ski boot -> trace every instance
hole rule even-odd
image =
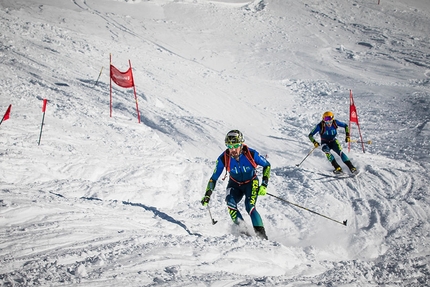
[[[335,169],[334,168],[333,173],[337,174],[341,174],[343,172],[342,169],[336,161],[334,158],[333,161],[331,163]]]
[[[268,240],[268,238],[265,232],[265,228],[262,226],[254,226],[254,230],[258,238],[259,237],[260,239],[264,239]]]
[[[347,165],[351,172],[352,173],[354,174],[357,173],[357,169],[354,167],[350,161],[345,161],[344,163]]]

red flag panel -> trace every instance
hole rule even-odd
[[[356,122],[354,123],[358,124],[358,118],[356,108],[354,104],[353,103],[350,107],[350,122]]]
[[[350,123],[354,121],[357,125],[361,141],[363,152],[365,152],[364,145],[360,129],[360,124],[359,126],[357,111],[354,102],[353,97],[352,90],[350,90]],[[350,150],[350,146],[351,142],[348,142],[348,151]]]
[[[111,78],[117,85],[122,87],[125,88],[129,88],[134,87],[134,83],[133,78],[131,67],[125,72],[120,71],[112,65],[110,65],[110,72]]]
[[[11,108],[12,104],[11,106],[10,104],[6,112],[3,117],[3,119],[4,121],[8,119],[9,119]]]
[[[45,99],[43,100],[42,111],[44,113],[46,111],[47,99]]]
[[[358,117],[356,109],[353,98],[352,91],[351,89],[350,92],[350,122],[355,122],[358,126]]]

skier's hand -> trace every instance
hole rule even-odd
[[[205,196],[202,198],[201,203],[204,207],[205,206],[209,203],[211,194],[212,194],[212,190],[208,189],[210,190],[206,190]]]
[[[201,201],[201,203],[204,207],[205,206],[209,203],[210,199],[210,197],[208,196],[204,196]]]
[[[347,141],[347,143],[351,141],[350,138],[350,136],[346,136],[345,141],[346,143]]]
[[[319,147],[321,145],[316,141],[313,142],[315,148]]]
[[[262,196],[266,195],[267,191],[267,186],[263,185],[262,184],[259,188],[258,193],[258,195]]]

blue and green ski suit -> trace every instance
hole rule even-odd
[[[226,167],[224,153],[228,152],[228,149],[218,157],[214,171],[208,183],[207,189],[214,190],[217,181],[225,167],[230,173],[227,189],[226,201],[231,219],[234,223],[239,224],[239,220],[243,220],[243,218],[237,207],[237,205],[245,195],[245,207],[252,221],[254,227],[264,226],[260,215],[256,209],[256,205],[258,196],[259,185],[259,181],[256,168],[243,152],[249,152],[253,159],[255,164],[263,167],[263,175],[262,180],[267,185],[270,175],[270,163],[255,150],[243,145],[243,150],[239,157],[239,161],[231,157],[226,161],[229,161],[229,168]]]
[[[336,138],[337,134],[337,128],[342,126],[345,130],[345,134],[349,135],[349,128],[347,124],[343,122],[339,121],[335,119],[329,128],[323,121],[317,124],[311,131],[308,136],[312,143],[316,141],[313,136],[317,133],[319,133],[321,138],[321,144],[322,150],[326,155],[327,159],[331,162],[334,160],[334,156],[330,152],[331,149],[336,152],[341,158],[343,162],[350,161],[348,157],[344,152],[343,154],[342,148],[339,142]]]

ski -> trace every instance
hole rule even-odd
[[[352,178],[358,176],[362,171],[358,169],[353,173],[348,171],[348,172],[341,171],[336,173],[333,171],[322,170],[320,171],[310,170],[302,168],[301,170],[309,173],[318,175],[329,178],[334,178],[343,179]]]
[[[352,178],[358,176],[361,172],[361,171],[357,169],[355,172],[352,172],[346,173],[342,171],[341,172],[337,172],[333,171],[334,177],[345,178]]]

